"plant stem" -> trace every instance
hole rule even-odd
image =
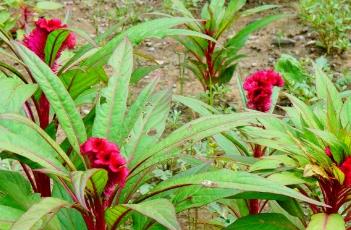
[[[37,193],[38,191],[37,185],[36,184],[32,177],[31,173],[30,175],[30,170],[28,169],[26,165],[21,162],[20,163],[20,164],[22,167],[32,187],[34,192]]]
[[[253,199],[249,200],[249,213],[252,215],[259,214],[260,208],[260,204],[258,199]]]

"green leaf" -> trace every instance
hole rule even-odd
[[[174,194],[174,196],[172,199],[172,203],[175,205],[177,213],[178,213],[191,208],[201,207],[208,204],[219,200],[226,197],[230,197],[241,192],[234,189],[229,189],[207,188],[202,186],[197,185],[195,186],[190,186],[173,191],[172,189],[171,194]]]
[[[67,171],[62,165],[62,164],[57,158],[59,155],[73,169],[75,168],[67,156],[53,140],[41,129],[33,122],[21,116],[14,114],[0,114],[0,149],[6,150],[24,157],[59,175],[65,176]]]
[[[235,64],[233,65],[232,65],[228,67],[222,71],[220,76],[219,77],[219,83],[221,84],[225,84],[229,82],[232,78],[237,65]]]
[[[144,201],[144,202],[136,204],[123,204],[123,206],[127,207],[155,220],[159,223],[171,230],[176,230],[181,229],[179,223],[177,222],[176,213],[172,203],[165,199],[156,199],[154,200]]]
[[[215,37],[218,38],[233,22],[237,17],[235,16],[238,11],[245,5],[246,1],[247,0],[237,0],[235,1],[230,1],[223,17],[223,19],[219,25],[219,27],[218,32],[217,32]]]
[[[316,89],[318,97],[326,101],[329,99],[332,99],[332,105],[335,111],[339,112],[341,110],[342,104],[342,100],[335,86],[325,73],[324,73],[322,69],[316,65],[314,65],[316,78]]]
[[[56,30],[50,33],[47,38],[44,51],[45,57],[45,63],[51,67],[52,69],[54,66],[54,64],[57,58],[57,55],[59,50],[62,46],[65,41],[69,35],[70,31],[61,29],[60,30]]]
[[[26,100],[32,95],[33,95],[37,87],[35,84],[25,84],[19,80],[9,78],[0,79],[1,100],[0,103],[0,113],[19,113],[21,110],[21,108]]]
[[[60,3],[52,1],[39,1],[38,3],[37,1],[36,8],[37,8],[41,10],[56,10],[64,7],[63,6],[61,3]]]
[[[57,218],[61,224],[61,226],[62,230],[87,230],[87,228],[83,218],[81,214],[78,210],[72,208],[70,209],[64,208],[66,209],[61,209],[57,214]],[[52,197],[58,198],[64,200],[68,202],[73,203],[73,201],[70,195],[61,184],[55,181],[54,181],[52,193]]]
[[[303,210],[301,206],[298,202],[297,200],[290,198],[286,200],[277,201],[278,204],[287,212],[291,215],[294,216],[298,217],[300,219],[305,219]]]
[[[1,212],[0,221],[0,229],[3,230],[9,230],[13,224],[24,212],[24,211],[14,208],[8,206],[0,205],[0,214]]]
[[[243,11],[241,14],[241,16],[249,16],[253,14],[257,14],[257,13],[271,9],[281,7],[278,5],[264,5],[256,7]]]
[[[169,113],[171,95],[169,91],[161,91],[153,96],[148,102],[139,115],[137,119],[134,124],[133,129],[130,130],[128,139],[126,145],[123,146],[124,151],[128,157],[132,159],[129,165],[134,165],[134,163],[139,161],[140,159],[144,157],[145,149],[149,149],[156,145],[161,136],[164,131],[166,125],[166,121]]]
[[[125,121],[125,135],[129,135],[131,131],[135,125],[136,121],[138,120],[142,113],[145,108],[146,104],[150,101],[151,97],[155,90],[156,86],[159,82],[159,78],[156,78],[156,79],[152,81],[145,87],[143,89],[130,107],[127,115]]]
[[[1,170],[0,173],[0,204],[14,208],[20,210],[25,211],[35,203],[39,200],[39,196],[33,194],[31,186],[29,183],[20,173],[11,171]]]
[[[35,204],[16,221],[13,225],[11,229],[14,230],[31,230],[39,221],[44,219],[44,217],[48,217],[48,216],[52,217],[62,208],[71,206],[71,204],[67,202],[60,199],[49,197],[45,198],[43,198],[39,203]],[[41,223],[42,227],[44,227],[51,218],[47,218],[46,220]]]
[[[313,215],[309,224],[306,229],[307,230],[345,230],[345,224],[344,220],[342,216],[338,214],[333,214],[319,213],[314,215]]]
[[[276,61],[275,68],[279,73],[281,73],[284,79],[289,82],[295,82],[302,83],[311,77],[306,74],[300,62],[294,57],[290,55],[284,54]]]
[[[110,59],[108,64],[112,66],[114,73],[110,78],[108,83],[108,87],[103,90],[102,96],[106,98],[106,103],[97,106],[95,122],[93,128],[93,136],[104,137],[119,144],[121,141],[121,129],[122,131],[127,108],[127,102],[129,85],[133,64],[133,57],[132,46],[126,38],[116,49]]]
[[[304,201],[310,203],[318,205],[324,205],[323,203],[316,201],[305,196],[296,191],[285,186],[280,185],[274,182],[262,177],[252,174],[245,172],[234,172],[225,168],[220,170],[212,171],[184,177],[181,178],[169,179],[160,183],[150,191],[149,197],[150,196],[175,188],[193,185],[202,185],[206,187],[217,188],[222,188],[235,189],[244,192],[253,192],[268,193],[286,196]]]
[[[30,70],[34,78],[37,82],[45,94],[56,113],[60,124],[75,151],[79,153],[79,145],[85,141],[87,137],[84,125],[79,113],[76,108],[73,100],[58,77],[54,74],[50,68],[40,60],[40,58],[28,49],[22,45],[16,44],[17,49],[19,53]]]
[[[108,208],[105,212],[105,220],[108,225],[109,226],[113,226],[116,221],[120,221],[130,210],[130,209],[125,207],[121,205],[119,205],[112,207]]]
[[[3,10],[0,9],[1,10],[0,13],[0,25],[6,23],[7,20],[11,18],[11,16],[10,12]]]
[[[103,169],[90,169],[86,171],[75,171],[71,173],[71,177],[73,185],[74,192],[82,206],[88,209],[88,208],[85,201],[85,197],[86,189],[90,191],[90,193],[97,193],[97,195],[101,195],[106,185],[108,178],[107,171]]]
[[[136,165],[140,165],[144,161],[148,160],[152,156],[160,154],[164,154],[167,152],[171,152],[175,149],[184,144],[188,143],[192,143],[200,140],[203,138],[217,134],[221,132],[227,131],[239,126],[245,125],[257,117],[257,114],[253,113],[236,113],[238,114],[218,115],[208,116],[197,119],[181,127],[173,132],[167,137],[161,141],[153,147],[145,151],[141,159],[137,163],[129,165],[133,168]]]
[[[284,15],[270,15],[272,16],[267,16],[263,18],[253,22],[249,24],[242,29],[232,38],[227,41],[225,45],[226,47],[231,49],[232,51],[229,52],[234,53],[235,53],[244,46],[250,34],[266,26],[274,21],[275,21],[284,17]]]
[[[254,215],[250,215],[239,219],[232,224],[225,228],[225,230],[249,230],[247,229],[254,230],[297,230],[297,227],[290,222],[284,215],[276,213],[260,213],[262,214]]]
[[[74,68],[70,70],[69,70],[61,75],[60,78],[66,87],[69,92],[69,93],[73,99],[75,99],[82,93],[87,90],[93,88],[90,86],[92,86],[100,82],[107,82],[108,78],[103,67],[98,67],[94,68],[89,68],[88,72],[83,69],[78,69]]]
[[[101,66],[107,61],[117,45],[126,37],[134,44],[140,43],[143,39],[152,37],[161,38],[171,35],[179,35],[186,30],[182,30],[172,29],[172,27],[183,24],[183,23],[194,22],[194,19],[181,17],[169,17],[163,18],[147,21],[129,28],[116,36],[111,40],[102,48],[98,51],[92,56],[87,59],[82,65],[90,67],[95,66]]]
[[[135,69],[132,74],[130,80],[132,84],[137,84],[140,80],[153,71],[159,68],[161,66],[157,65],[153,65],[155,66],[145,66]]]

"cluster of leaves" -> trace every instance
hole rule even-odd
[[[300,0],[300,17],[307,25],[311,26],[314,31],[318,34],[319,44],[317,44],[326,49],[327,53],[338,52],[342,52],[348,49],[350,46],[349,36],[351,29],[350,25],[351,23],[350,12],[351,14],[351,2],[347,0]]]
[[[310,223],[308,229],[322,229],[323,223],[328,218],[328,226],[338,229],[349,229],[350,225],[350,202],[349,198],[350,189],[348,183],[346,182],[349,177],[349,171],[342,170],[342,166],[346,160],[350,155],[350,123],[349,114],[350,102],[349,93],[339,93],[334,85],[322,70],[316,66],[315,69],[316,82],[314,87],[317,95],[317,100],[309,106],[293,95],[287,95],[294,106],[284,108],[288,116],[284,120],[276,118],[264,119],[266,118],[259,119],[265,128],[264,130],[256,127],[245,127],[243,130],[250,138],[252,142],[269,147],[276,150],[280,153],[279,158],[275,157],[268,157],[259,162],[255,166],[256,170],[267,171],[277,171],[271,166],[279,164],[279,171],[283,171],[287,174],[300,175],[299,178],[305,181],[308,177],[313,180],[307,181],[297,187],[302,193],[311,196],[318,200],[325,202],[328,206],[321,209],[318,207],[310,206],[309,213],[314,214]]]
[[[232,161],[237,170],[247,170],[256,173],[280,184],[287,185],[318,201],[325,202],[326,206],[304,205],[291,199],[287,199],[261,193],[259,205],[260,209],[258,214],[252,215],[251,203],[255,197],[251,193],[234,196],[219,200],[216,203],[226,209],[236,221],[225,229],[260,229],[269,225],[269,229],[323,229],[333,228],[342,230],[350,228],[351,213],[349,196],[351,191],[348,183],[349,171],[341,171],[344,163],[350,156],[350,125],[349,112],[350,104],[349,91],[339,93],[336,87],[319,66],[314,64],[315,80],[311,86],[316,93],[315,100],[307,104],[291,94],[286,95],[292,103],[292,107],[283,107],[287,115],[282,119],[280,117],[261,114],[257,122],[238,128],[234,131],[224,132],[213,137],[223,154],[212,156],[213,162],[221,163],[223,167],[228,167]],[[187,106],[200,115],[205,117],[214,114],[218,114],[222,112],[198,100],[182,96],[175,96],[174,100]],[[264,154],[259,157],[255,156],[255,151],[259,145]],[[330,157],[326,148],[330,148]]]
[[[231,79],[237,66],[238,61],[245,56],[239,52],[244,46],[250,34],[266,26],[270,23],[278,19],[282,18],[282,15],[267,16],[250,23],[241,29],[228,39],[224,41],[223,45],[219,45],[217,41],[222,37],[225,33],[240,17],[245,17],[260,12],[277,7],[276,5],[266,5],[250,9],[240,12],[240,10],[245,4],[246,0],[234,0],[230,1],[226,4],[224,0],[213,0],[203,6],[200,17],[198,20],[185,24],[189,29],[203,34],[207,36],[203,38],[197,37],[192,37],[178,38],[179,41],[192,56],[185,66],[192,71],[195,76],[201,83],[205,91],[210,89],[214,84],[223,84],[228,83]],[[173,0],[173,8],[185,17],[197,18],[185,6],[181,1]]]
[[[280,196],[286,199],[296,199],[316,205],[322,204],[284,185],[248,172],[238,172],[227,169],[218,169],[209,163],[184,154],[184,149],[205,138],[213,136],[221,138],[223,133],[255,122],[259,114],[250,112],[241,113],[208,115],[185,124],[168,134],[164,133],[172,97],[169,89],[156,91],[158,79],[154,79],[137,95],[131,99],[129,88],[136,71],[140,78],[140,69],[133,66],[133,46],[150,37],[161,38],[168,35],[186,35],[203,38],[203,34],[193,31],[173,28],[178,25],[197,22],[192,18],[169,17],[151,20],[129,28],[108,39],[114,31],[108,31],[92,41],[82,33],[78,33],[91,42],[79,48],[68,60],[59,60],[56,72],[52,71],[51,59],[56,56],[68,33],[61,29],[50,33],[47,38],[43,60],[24,46],[14,40],[4,30],[0,34],[1,38],[9,48],[6,54],[12,61],[20,64],[23,71],[19,71],[9,63],[0,62],[1,70],[4,74],[0,85],[2,96],[0,107],[0,156],[19,162],[24,172],[1,170],[0,175],[0,224],[3,229],[87,229],[91,230],[118,229],[128,225],[133,229],[181,229],[175,214],[188,209],[201,206],[229,197],[239,198],[259,198],[262,192],[270,197]],[[80,146],[90,137],[100,137],[117,144],[127,161],[129,173],[125,186],[116,188],[108,202],[104,203],[104,191],[109,175],[105,169],[89,168],[89,161],[80,153]],[[181,172],[174,176],[157,170],[165,162],[177,158],[190,159],[191,164]],[[40,112],[37,106],[40,93],[44,93],[51,107],[49,125],[44,131],[40,126],[37,116]],[[45,184],[49,189],[49,194],[45,197],[37,192],[38,186],[45,182],[35,177],[43,173],[51,179]],[[241,143],[230,137],[229,146],[238,149]],[[88,104],[89,110],[83,115],[79,114],[79,106]],[[152,181],[152,188],[143,190],[142,186]],[[112,76],[107,75],[107,69],[112,69]],[[152,179],[156,176],[161,179],[156,182]],[[240,151],[248,152],[243,146]]]
[[[6,31],[12,31],[10,32],[19,38],[23,38],[24,31],[29,23],[31,23],[32,14],[35,12],[38,12],[50,10],[56,10],[62,7],[63,5],[59,3],[52,1],[42,1],[20,0],[5,0],[0,3],[0,28]]]
[[[265,113],[254,111],[235,112],[205,103],[196,99],[173,94],[170,89],[158,89],[158,78],[153,79],[137,94],[131,92],[131,85],[153,70],[154,66],[136,66],[134,47],[145,39],[155,37],[176,36],[194,57],[189,64],[198,67],[198,76],[209,96],[210,104],[218,104],[227,90],[223,84],[230,79],[241,56],[238,52],[251,33],[282,16],[269,16],[251,23],[219,47],[216,40],[239,16],[252,14],[276,6],[265,6],[240,12],[246,1],[229,1],[213,0],[202,9],[202,21],[198,21],[180,1],[174,1],[175,6],[186,17],[167,17],[150,20],[130,27],[124,30],[114,27],[99,35],[93,40],[81,30],[62,28],[49,33],[43,51],[45,57],[39,57],[2,29],[0,35],[8,49],[2,52],[10,61],[0,61],[0,89],[2,97],[0,104],[0,157],[18,164],[21,169],[0,170],[0,228],[5,230],[44,229],[112,230],[117,229],[182,229],[176,215],[190,209],[207,206],[220,217],[206,222],[223,229],[250,230],[272,229],[277,230],[351,229],[351,165],[350,112],[351,106],[350,91],[339,92],[336,86],[323,70],[329,71],[324,58],[313,64],[313,73],[306,63],[285,55],[276,63],[276,68],[284,77],[292,106],[284,108],[286,116],[273,115],[280,88],[269,88],[270,109]],[[117,145],[129,171],[124,187],[118,183],[109,191],[110,172],[101,168],[92,168],[90,161],[81,148],[93,136]],[[65,41],[73,31],[88,42],[65,58],[56,59]],[[40,103],[43,94],[50,106],[48,126],[42,127]],[[197,118],[187,123],[180,120],[180,105],[191,108]],[[244,107],[247,103],[240,78],[238,82]],[[43,193],[40,187],[48,188],[48,192]],[[172,108],[171,101],[179,105]],[[176,28],[185,25],[187,29]]]
[[[318,68],[323,70],[332,81],[335,81],[335,85],[339,91],[346,91],[351,82],[349,74],[347,71],[343,73],[339,74],[333,72],[329,64],[327,59],[323,56],[318,58],[314,61],[308,58],[297,59],[291,55],[283,54],[277,61],[275,65],[275,70],[282,74],[285,81],[285,87],[289,93],[293,95],[303,101],[309,104],[318,99],[317,93],[315,87],[316,73],[314,68]]]

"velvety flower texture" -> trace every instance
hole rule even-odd
[[[118,146],[112,143],[105,139],[101,138],[91,137],[85,143],[80,146],[80,150],[82,154],[87,156],[90,162],[92,168],[102,168],[108,171],[108,178],[109,176],[108,184],[106,188],[105,193],[111,193],[117,183],[120,187],[124,187],[128,174],[128,170],[126,166],[126,161],[120,153]]]
[[[47,39],[49,34],[53,31],[64,28],[68,28],[66,24],[62,24],[61,20],[56,18],[48,20],[44,18],[39,18],[35,23],[35,27],[30,34],[25,37],[23,42],[25,46],[31,50],[36,54],[43,60],[45,59],[45,55],[44,51]],[[74,34],[70,33],[60,48],[55,59],[56,61],[60,57],[61,53],[64,49],[73,49],[76,44],[76,39]],[[56,64],[50,67],[55,71],[56,67]]]
[[[284,81],[280,74],[275,72],[272,70],[260,70],[247,77],[244,82],[243,87],[247,92],[247,97],[248,101],[247,103],[247,107],[254,110],[265,112],[269,111],[271,104],[271,98],[274,86],[282,87],[284,85]]]
[[[347,157],[344,161],[339,167],[342,172],[344,173],[345,177],[344,181],[344,185],[348,187],[351,187],[351,157]]]
[[[345,177],[343,185],[344,185],[347,187],[351,187],[351,158],[349,155],[338,167],[344,174]],[[336,163],[333,157],[332,152],[329,146],[328,146],[326,147],[325,148],[325,152],[328,157],[335,163]]]

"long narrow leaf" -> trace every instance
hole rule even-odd
[[[106,99],[106,103],[97,106],[96,116],[93,128],[93,135],[95,136],[107,138],[117,143],[121,143],[121,131],[123,130],[124,120],[127,108],[128,89],[133,65],[133,57],[132,46],[129,41],[126,39],[117,47],[108,63],[112,66],[114,72],[108,83],[108,87],[103,90],[102,94]]]
[[[84,125],[79,113],[75,107],[74,101],[70,96],[65,87],[60,80],[44,62],[36,55],[24,46],[19,44],[15,44],[18,51],[32,73],[33,76],[45,94],[56,113],[57,117],[71,144],[75,151],[79,153],[79,145],[86,140],[87,137]]]

